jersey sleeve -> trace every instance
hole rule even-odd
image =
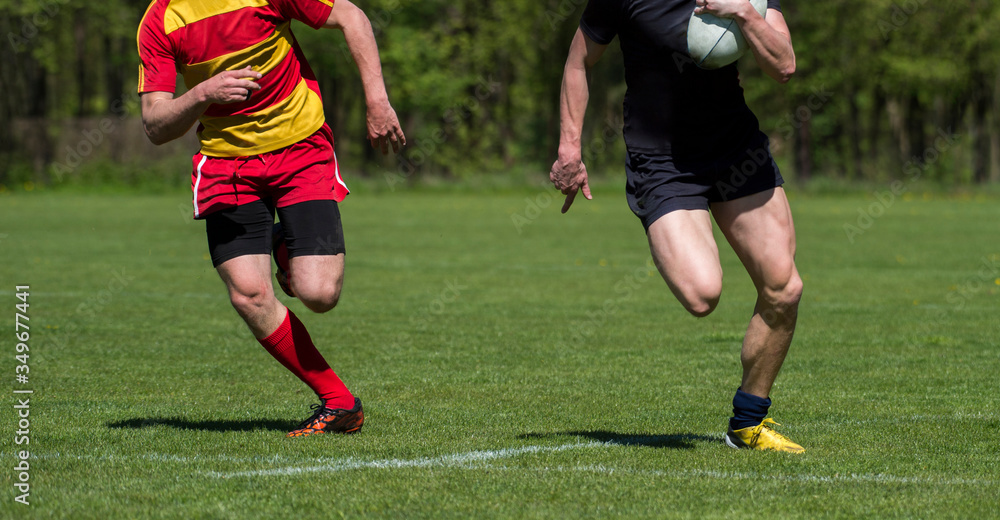
[[[622,0],[589,0],[580,21],[580,28],[591,40],[601,45],[608,45],[619,32],[623,9]]]
[[[176,57],[170,41],[165,32],[163,23],[162,14],[150,9],[142,21],[138,31],[137,38],[138,50],[140,59],[138,83],[138,93],[159,91],[174,93],[177,75]]]
[[[768,0],[767,3],[767,9],[773,9],[779,11],[777,12],[781,12],[780,0]]]
[[[321,28],[327,21],[333,8],[334,0],[270,0],[272,6],[274,6],[283,17],[300,21],[315,29]]]

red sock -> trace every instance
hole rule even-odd
[[[324,401],[327,408],[353,409],[354,405],[354,397],[330,367],[314,345],[305,327],[289,309],[286,318],[278,328],[267,338],[258,340],[267,351],[284,366],[310,387]]]

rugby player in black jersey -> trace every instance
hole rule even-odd
[[[566,60],[560,99],[561,127],[558,157],[549,173],[552,183],[567,196],[562,211],[567,212],[579,190],[590,200],[586,169],[582,161],[581,137],[589,90],[587,73],[615,37],[619,38],[625,64],[624,135],[627,149],[625,194],[630,207],[645,227],[653,260],[672,293],[690,313],[701,318],[711,313],[720,301],[723,274],[712,230],[712,218],[742,262],[757,289],[757,300],[741,347],[742,381],[733,399],[734,413],[724,440],[730,447],[802,453],[804,449],[770,427],[776,422],[767,417],[771,389],[792,340],[803,285],[794,261],[795,233],[782,179],[769,151],[768,137],[760,131],[757,119],[745,104],[736,63],[714,70],[700,69],[687,53],[687,24],[693,11],[733,19],[744,34],[758,66],[774,80],[785,83],[795,71],[794,49],[778,0],[768,0],[765,18],[746,0],[589,0]]]

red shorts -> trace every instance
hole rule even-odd
[[[263,199],[278,207],[284,207],[304,201],[333,200],[340,202],[346,197],[349,191],[340,176],[333,148],[333,134],[325,123],[319,130],[303,140],[282,149],[246,157],[209,157],[198,153],[193,158],[192,187],[195,219],[200,219],[214,212]]]

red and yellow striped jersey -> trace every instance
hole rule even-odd
[[[137,36],[140,61],[138,93],[159,91],[174,93],[177,73],[181,74],[188,89],[223,71],[241,69],[249,65],[264,76],[258,82],[262,87],[245,102],[211,105],[201,117],[198,131],[202,155],[221,157],[257,155],[294,144],[317,131],[325,121],[318,84],[291,31],[290,20],[297,20],[319,29],[329,17],[334,0],[153,0],[142,19]]]

